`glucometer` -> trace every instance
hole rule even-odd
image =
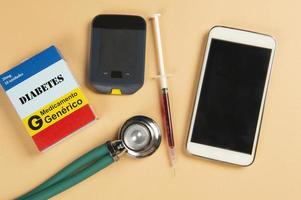
[[[146,22],[141,16],[121,15],[97,15],[92,22],[92,29],[90,53],[90,59],[88,77],[91,86],[98,92],[106,94],[132,94],[142,87],[144,82],[145,49],[146,37]]]

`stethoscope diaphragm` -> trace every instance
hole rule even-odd
[[[126,121],[120,130],[118,135],[118,139],[121,140],[128,154],[135,157],[140,158],[148,156],[155,152],[159,146],[161,142],[161,135],[160,130],[158,126],[154,120],[145,116],[134,116]]]

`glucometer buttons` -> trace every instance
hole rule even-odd
[[[111,71],[111,78],[122,78],[122,72],[120,71]]]

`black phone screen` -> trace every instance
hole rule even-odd
[[[259,115],[260,115],[260,108],[266,82],[271,53],[271,49],[258,47],[215,39],[212,39],[210,47],[202,85],[191,139],[192,142],[208,145],[249,154],[251,154]]]

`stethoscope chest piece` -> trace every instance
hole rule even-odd
[[[134,116],[126,121],[122,127],[121,127],[118,135],[118,139],[121,140],[128,154],[135,157],[140,158],[148,156],[155,152],[158,148],[161,142],[161,135],[159,127],[154,120],[145,116]]]

